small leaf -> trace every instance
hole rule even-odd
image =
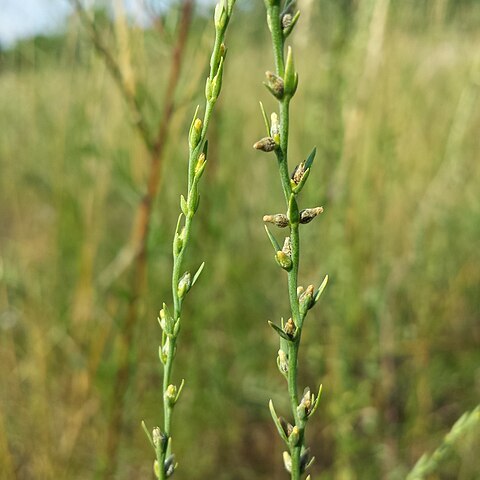
[[[282,427],[278,416],[274,408],[273,402],[270,398],[269,405],[269,409],[273,420],[281,437],[285,442],[288,446],[288,439]]]
[[[310,412],[308,416],[309,418],[314,414],[318,407],[318,406],[321,396],[323,388],[323,386],[321,383],[319,387],[318,393],[314,401],[314,403]]]
[[[312,151],[307,158],[307,159],[305,163],[305,169],[311,168],[312,165],[316,155],[316,147],[314,147]]]
[[[291,224],[298,224],[300,219],[299,211],[297,202],[295,198],[295,194],[293,192],[290,197],[290,199],[288,209],[288,217]]]
[[[318,302],[319,299],[327,285],[329,277],[330,276],[326,275],[322,283],[316,293],[314,297],[314,303]]]
[[[265,125],[266,128],[267,136],[270,136],[270,123],[267,115],[262,102],[261,101],[259,102],[261,110]]]
[[[177,394],[175,398],[174,403],[176,404],[181,394],[184,387],[185,381],[186,380],[182,379],[181,383],[178,389]]]
[[[182,212],[187,218],[188,215],[188,207],[187,202],[184,196],[182,195],[181,194],[180,200],[180,204]]]
[[[154,449],[155,450],[156,450],[153,441],[152,437],[144,421],[142,420],[141,424],[144,431],[151,444]]]
[[[270,321],[268,321],[268,323],[277,334],[282,338],[290,342],[294,341],[293,340],[293,339],[288,336],[283,330],[272,322]]]
[[[271,243],[273,247],[275,252],[279,251],[281,249],[278,243],[275,238],[270,232],[267,226],[265,224],[265,229]]]
[[[193,287],[203,271],[205,264],[205,262],[202,262],[202,263],[195,274],[192,281],[191,287]]]

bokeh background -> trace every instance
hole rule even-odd
[[[312,471],[316,479],[402,479],[424,451],[432,451],[462,412],[474,408],[480,396],[480,3],[473,0],[298,0],[303,16],[291,39],[301,82],[292,106],[291,159],[297,164],[317,145],[317,160],[301,199],[301,206],[324,205],[325,213],[302,230],[301,284],[318,284],[327,272],[331,279],[320,304],[308,316],[300,359],[302,385],[325,385],[321,404],[306,436],[317,460]],[[179,208],[179,194],[185,192],[188,127],[196,104],[201,103],[212,37],[211,4],[198,4],[191,23],[162,162],[158,196],[154,204],[146,254],[147,282],[135,304],[137,313],[128,353],[130,376],[120,395],[112,393],[122,358],[125,323],[132,300],[132,267],[112,271],[112,263],[130,242],[137,209],[145,191],[151,155],[133,123],[131,111],[77,16],[71,10],[57,29],[3,45],[0,60],[0,475],[1,479],[103,479],[102,466],[113,463],[117,479],[152,478],[152,451],[139,424],[143,418],[150,428],[161,421],[158,309],[170,298],[171,240]],[[264,134],[258,100],[271,110],[276,105],[261,84],[265,70],[274,68],[262,1],[240,0],[227,37],[229,50],[223,92],[210,131],[209,163],[202,185],[202,197],[187,265],[192,270],[205,259],[207,268],[185,304],[183,326],[174,372],[175,381],[185,378],[187,384],[174,416],[174,448],[180,463],[176,478],[283,479],[280,445],[266,405],[273,398],[280,413],[288,415],[284,383],[276,368],[277,338],[265,322],[288,315],[284,274],[275,266],[261,216],[281,210],[283,201],[274,159],[252,151],[252,144]],[[144,94],[146,123],[154,129],[172,92],[164,92],[181,19],[182,3],[147,2],[142,23],[125,20],[117,1],[95,7],[95,23],[107,46]],[[479,431],[464,436],[433,479],[480,479]],[[112,459],[106,447],[112,408],[121,401],[124,426],[116,432],[118,448]]]

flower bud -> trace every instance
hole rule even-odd
[[[289,437],[292,432],[293,428],[293,426],[282,417],[279,417],[279,421],[282,428],[287,438]]]
[[[253,148],[259,150],[266,152],[271,152],[275,150],[277,146],[277,145],[274,139],[270,137],[265,137],[260,140],[253,145]]]
[[[164,469],[166,477],[168,478],[173,475],[175,469],[177,465],[175,462],[175,455],[172,454],[165,460]]]
[[[309,387],[308,387],[306,388],[305,388],[303,396],[299,405],[297,408],[297,411],[299,416],[302,420],[308,417],[312,410],[313,405],[313,401],[314,399],[310,391]]]
[[[193,150],[197,147],[199,143],[201,138],[202,128],[202,120],[198,118],[196,118],[193,123],[190,134],[189,145],[190,143],[190,149]]]
[[[314,287],[313,285],[309,285],[305,291],[300,295],[299,300],[300,312],[302,316],[305,316],[306,312],[311,308],[312,308],[315,302],[314,301]]]
[[[266,215],[263,217],[263,221],[267,223],[271,223],[275,225],[280,228],[284,228],[288,226],[289,222],[287,216],[283,214],[275,214],[273,215]]]
[[[283,328],[284,332],[291,338],[293,338],[295,334],[296,330],[296,327],[292,319],[293,318],[289,318],[287,322],[285,324]]]
[[[282,251],[277,251],[275,258],[280,267],[287,271],[290,271],[292,267],[292,262],[291,257]]]
[[[279,369],[281,373],[285,375],[288,371],[288,358],[286,353],[281,349],[278,351],[277,364]]]
[[[296,426],[294,426],[291,433],[288,438],[290,447],[293,448],[297,446],[299,442],[300,438],[300,431],[298,427]]]
[[[163,433],[158,426],[153,428],[152,435],[152,440],[155,447],[156,448],[163,448],[166,442],[166,437]]]
[[[306,224],[311,222],[316,216],[320,214],[324,211],[323,207],[314,207],[316,208],[311,208],[305,209],[300,212],[300,223],[302,224]]]
[[[279,145],[280,141],[280,124],[278,118],[278,116],[274,111],[271,115],[271,124],[270,133],[276,144]]]
[[[222,84],[224,68],[224,57],[221,57],[220,60],[217,73],[213,79],[211,85],[211,96],[210,101],[214,103],[217,99],[220,93]]]
[[[292,467],[292,460],[290,454],[286,451],[284,451],[283,454],[283,459],[285,468],[288,473],[291,473]]]
[[[220,0],[218,4],[216,5],[214,15],[214,21],[215,29],[218,31],[222,31],[225,29],[227,20],[227,12],[225,9],[223,0]]]
[[[200,178],[204,172],[206,160],[206,156],[205,153],[201,153],[198,158],[197,162],[196,162],[194,174],[195,176]]]
[[[316,457],[310,457],[310,448],[308,448],[301,454],[300,461],[300,469],[301,473],[304,473],[307,468],[312,464],[315,458]]]
[[[173,406],[174,405],[176,400],[177,390],[176,386],[170,384],[167,388],[164,394],[164,398],[166,402],[169,406]]]
[[[281,20],[282,29],[284,30],[290,27],[292,23],[293,16],[289,13],[284,13],[286,14],[282,15]]]
[[[190,290],[191,286],[191,276],[190,272],[186,271],[179,281],[177,290],[178,298],[183,299],[186,293]]]
[[[299,184],[301,181],[305,173],[306,168],[305,167],[305,160],[295,167],[295,168],[293,173],[291,177],[291,179],[295,185],[295,186]]]
[[[164,302],[162,310],[160,310],[158,319],[160,326],[166,335],[171,335],[173,334],[174,326],[174,321],[165,303]]]
[[[286,254],[287,256],[291,257],[292,252],[291,245],[291,239],[288,235],[285,239],[284,244],[282,250],[282,252]]]
[[[268,89],[277,99],[281,100],[284,95],[284,83],[283,79],[272,72],[268,71],[267,70],[266,74],[267,83],[264,84]]]

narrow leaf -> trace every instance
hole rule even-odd
[[[272,322],[270,321],[268,321],[268,323],[277,334],[282,338],[290,342],[294,341],[279,327]]]
[[[204,268],[205,264],[205,262],[202,262],[202,263],[195,274],[193,278],[191,286],[193,287],[200,276]]]
[[[270,135],[270,123],[262,102],[261,101],[259,102],[266,129],[267,137],[271,136]]]
[[[322,283],[316,293],[314,297],[314,302],[316,303],[319,299],[323,292],[328,282],[329,277],[326,275]]]
[[[316,147],[314,147],[312,151],[307,158],[306,162],[305,163],[305,169],[307,169],[311,167],[315,158],[316,154]]]
[[[155,450],[156,450],[153,441],[152,437],[144,421],[142,420],[141,424],[144,431],[151,444],[154,449]]]
[[[315,400],[309,415],[309,418],[314,414],[318,407],[322,392],[323,388],[323,386],[324,385],[320,384],[317,396]]]
[[[185,216],[188,216],[188,207],[187,202],[184,196],[182,195],[181,194],[180,200],[180,204],[182,212]]]
[[[181,383],[178,389],[177,395],[176,395],[174,403],[176,404],[181,394],[185,384],[185,380],[183,378],[181,382]]]
[[[269,402],[269,409],[273,420],[277,428],[278,432],[281,437],[285,442],[288,446],[288,439],[282,427],[278,416],[274,408],[273,402],[271,399]]]
[[[275,253],[279,251],[281,251],[281,249],[278,243],[275,238],[270,232],[267,226],[265,224],[265,229],[271,243],[274,249]]]

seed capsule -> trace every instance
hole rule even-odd
[[[273,215],[266,215],[263,217],[263,221],[267,223],[271,223],[275,225],[280,228],[284,228],[288,226],[289,222],[287,216],[283,214],[275,214]]]
[[[307,224],[311,222],[316,216],[320,214],[324,211],[323,207],[314,207],[316,208],[311,208],[305,209],[300,212],[300,223],[303,224]]]
[[[253,148],[266,152],[270,152],[274,151],[276,147],[276,143],[272,137],[264,137],[253,145]]]
[[[267,83],[265,84],[272,94],[278,99],[282,99],[284,94],[284,83],[283,79],[272,72],[268,71],[267,70],[266,75]]]

